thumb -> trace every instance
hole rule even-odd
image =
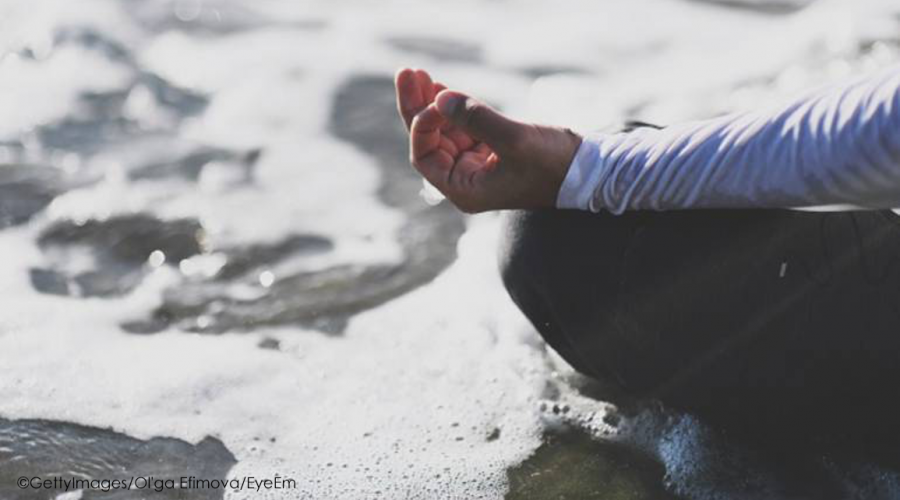
[[[511,150],[522,138],[526,129],[526,125],[507,118],[487,105],[469,96],[455,91],[443,90],[437,96],[435,100],[439,112],[457,128],[477,139],[486,143],[494,149],[502,152]]]

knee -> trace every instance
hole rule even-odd
[[[590,308],[582,306],[585,300],[589,300],[594,296],[590,292],[596,281],[583,279],[586,272],[597,279],[603,278],[592,271],[591,246],[586,236],[594,223],[589,214],[571,211],[551,210],[525,210],[506,213],[499,252],[499,269],[503,283],[512,300],[545,338],[560,335],[555,330],[562,328],[562,323],[571,326],[581,323],[580,318]],[[555,347],[557,342],[548,340]]]
[[[498,267],[505,288],[515,302],[521,306],[521,298],[528,293],[527,289],[531,287],[536,273],[540,272],[539,266],[543,262],[548,262],[546,246],[540,242],[548,240],[543,236],[547,231],[546,222],[539,212],[527,210],[519,210],[505,213],[498,255]]]
[[[522,287],[540,285],[546,296],[553,292],[565,295],[572,289],[586,286],[586,275],[602,280],[606,273],[602,266],[615,265],[621,258],[621,253],[636,225],[636,218],[632,216],[616,216],[569,210],[522,210],[508,212],[505,217],[499,253],[499,269],[505,286],[514,297]]]
[[[606,379],[604,368],[585,349],[596,341],[593,325],[598,324],[594,314],[603,309],[603,297],[593,292],[598,289],[608,289],[601,274],[594,272],[592,255],[597,249],[592,244],[591,229],[603,229],[603,217],[596,218],[587,213],[555,210],[510,212],[506,214],[499,252],[499,268],[504,285],[512,300],[549,346],[578,371],[592,377]]]
[[[549,233],[552,228],[550,222],[552,215],[546,212],[528,211],[516,211],[505,214],[504,226],[499,253],[499,270],[505,287],[511,299],[545,341],[571,364],[576,367],[580,366],[572,353],[573,349],[563,332],[564,328],[559,320],[568,318],[559,316],[558,306],[561,291],[553,283],[551,268],[555,268],[553,255],[554,251],[553,239]]]

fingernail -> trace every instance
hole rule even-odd
[[[441,100],[438,104],[438,108],[442,115],[446,117],[450,117],[454,116],[463,99],[461,96],[455,95],[451,95],[450,97]]]

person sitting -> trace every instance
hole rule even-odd
[[[900,68],[896,67],[809,92],[800,98],[768,108],[660,127],[638,123],[622,131],[581,136],[572,130],[516,121],[460,91],[447,89],[422,70],[402,69],[396,76],[397,105],[409,132],[411,162],[418,172],[460,210],[469,213],[509,209],[499,267],[509,295],[549,345],[579,373],[609,382],[636,396],[650,397],[719,422],[759,429],[783,427],[878,437],[892,434],[900,413],[894,401],[900,368],[900,218],[888,209],[900,206]]]

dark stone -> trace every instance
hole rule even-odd
[[[40,126],[35,129],[36,136],[42,147],[48,150],[61,150],[87,155],[95,154],[105,146],[122,141],[138,132],[138,126],[121,115],[121,108],[127,97],[127,88],[108,92],[83,94],[80,99],[80,109],[58,121]]]
[[[394,48],[408,53],[424,55],[443,62],[466,62],[471,63],[480,61],[482,57],[481,52],[481,47],[471,42],[431,37],[393,37],[385,40],[388,45]]]
[[[264,325],[296,324],[319,329],[328,333],[340,333],[346,324],[346,320],[357,312],[368,309],[394,297],[406,286],[411,286],[394,266],[363,266],[345,265],[318,271],[300,273],[280,278],[258,298],[244,299],[231,297],[218,282],[188,283],[166,291],[163,305],[154,313],[157,318],[167,318],[185,330],[215,333],[236,329],[245,330]]]
[[[529,77],[535,79],[546,76],[561,74],[565,74],[586,75],[592,73],[584,68],[574,66],[552,65],[547,65],[538,65],[521,68],[519,71]]]
[[[191,149],[183,154],[163,161],[155,161],[137,166],[129,172],[129,178],[136,180],[148,180],[168,178],[179,178],[192,181],[197,181],[203,168],[211,162],[221,161],[234,163],[235,167],[243,170],[243,178],[249,181],[252,176],[252,170],[260,155],[260,149],[254,149],[244,152],[238,152],[216,147],[200,146]]]
[[[160,106],[169,110],[180,119],[196,115],[203,111],[208,103],[208,98],[198,93],[175,86],[158,76],[148,72],[135,70],[135,76],[129,84],[123,88],[102,92],[89,92],[81,94],[74,110],[61,120],[37,127],[36,137],[44,148],[76,152],[85,155],[92,155],[110,145],[123,143],[146,133],[139,124],[124,116],[123,107],[132,91],[140,87],[147,89]],[[243,153],[230,153],[235,157]]]
[[[606,441],[594,440],[582,432],[570,429],[544,435],[544,441],[531,456],[520,464],[507,470],[509,490],[504,499],[509,500],[554,499],[559,500],[661,500],[678,498],[665,490],[664,481],[665,467],[650,457],[622,445]]]
[[[148,89],[160,105],[175,111],[182,117],[188,117],[200,114],[207,106],[209,102],[209,97],[195,91],[179,87],[153,73],[141,71],[134,85],[142,85]]]
[[[52,295],[70,295],[69,282],[68,278],[63,274],[54,270],[35,268],[29,269],[29,275],[32,286],[39,292]]]
[[[11,500],[52,500],[64,490],[20,489],[16,482],[19,477],[113,480],[135,477],[149,477],[179,481],[181,477],[192,476],[203,479],[223,479],[236,461],[234,455],[217,439],[208,436],[194,445],[178,439],[162,437],[142,440],[111,430],[47,420],[9,420],[0,418],[0,497]],[[85,490],[81,498],[86,500],[104,498],[128,500],[140,500],[145,498],[206,500],[223,499],[224,490],[187,489],[166,489],[158,493],[150,488],[109,492]]]
[[[328,270],[276,277],[275,283],[269,289],[259,286],[259,273],[270,269],[286,259],[317,255],[331,250],[333,246],[330,240],[316,235],[292,235],[277,243],[218,249],[215,251],[225,255],[226,263],[213,277],[186,282],[165,292],[162,303],[149,320],[132,321],[122,325],[126,330],[137,333],[150,333],[164,329],[168,324],[174,324],[183,329],[196,332],[217,333],[235,329],[244,330],[263,325],[284,324],[298,324],[315,327],[331,332],[341,332],[347,317],[344,313],[332,315],[334,305],[339,306],[352,299],[357,283],[340,281],[340,276],[331,280]],[[229,283],[258,287],[259,295],[254,298],[234,297],[229,290]],[[331,287],[339,290],[343,300],[337,299],[332,294],[322,295],[322,289]]]
[[[140,334],[144,334],[142,335],[159,333],[169,327],[170,322],[170,318],[159,315],[154,315],[149,318],[123,322],[120,326],[123,330],[129,333]]]
[[[91,27],[85,26],[66,26],[61,28],[54,33],[54,47],[59,47],[67,45],[77,45],[92,50],[99,51],[111,60],[131,65],[135,64],[131,50],[117,40],[102,33]]]
[[[0,229],[25,223],[42,210],[57,196],[71,187],[64,175],[59,169],[39,165],[5,164],[0,164]]]
[[[243,277],[250,271],[261,271],[291,257],[318,255],[332,250],[334,244],[326,238],[316,235],[301,234],[290,236],[274,244],[258,244],[224,250],[224,253],[228,256],[225,264],[215,276],[215,280],[231,280],[239,277]]]
[[[202,226],[194,219],[182,219],[165,221],[149,215],[137,214],[112,217],[104,220],[89,220],[83,223],[68,221],[57,222],[43,231],[38,238],[38,245],[43,248],[84,245],[105,256],[119,261],[143,264],[154,250],[159,250],[165,253],[168,262],[174,263],[202,252]]]
[[[258,345],[261,349],[272,350],[276,350],[276,351],[280,349],[280,341],[274,338],[266,337],[260,341]],[[274,438],[272,438],[272,439],[274,443]]]
[[[797,12],[807,7],[812,4],[815,0],[689,0],[689,1],[701,3],[728,8],[732,8],[754,13],[773,15],[785,15]]]
[[[158,250],[165,254],[167,263],[173,264],[201,252],[202,228],[195,220],[183,220],[163,221],[147,215],[119,216],[104,220],[91,220],[81,224],[70,221],[58,222],[44,230],[38,238],[38,244],[50,257],[53,263],[50,269],[35,269],[31,271],[32,284],[36,289],[45,293],[106,297],[125,294],[139,284],[146,271],[146,262],[151,253]],[[72,252],[86,252],[93,258],[93,267],[70,272],[65,268]]]

